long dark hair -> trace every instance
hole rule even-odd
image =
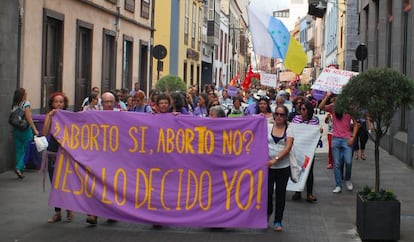
[[[307,114],[306,121],[308,121],[312,119],[314,112],[314,107],[310,101],[306,100],[302,105],[304,105],[307,110]]]
[[[257,100],[256,110],[256,114],[259,114],[260,113],[260,109],[259,104],[261,101],[265,101],[267,105],[266,109],[268,113],[271,113],[270,100],[268,97],[260,97],[258,101]]]
[[[24,96],[26,92],[27,91],[23,88],[17,88],[14,93],[13,99],[12,108],[15,106],[19,106],[23,100]]]

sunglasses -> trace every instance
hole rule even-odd
[[[281,113],[275,112],[275,116],[277,116],[284,117],[285,115],[285,113]]]

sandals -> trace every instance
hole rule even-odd
[[[307,197],[306,201],[312,203],[317,201],[317,200],[316,196],[315,196],[311,194],[310,193]]]
[[[361,154],[361,156],[360,156],[362,160],[366,160],[365,154]]]
[[[23,179],[24,177],[23,173],[19,170],[17,169],[15,169],[15,172],[19,179]]]
[[[86,222],[92,225],[96,225],[97,223],[97,216],[89,215],[88,215],[86,219]]]
[[[58,222],[62,220],[62,218],[60,214],[55,214],[50,218],[48,219],[48,223],[54,223]]]
[[[74,215],[72,211],[68,210],[67,211],[67,216],[66,217],[68,221],[72,221],[74,217]]]

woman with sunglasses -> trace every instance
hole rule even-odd
[[[300,115],[300,108],[301,106],[305,101],[306,100],[304,96],[298,96],[293,99],[293,105],[292,112],[289,113],[288,117],[288,121],[291,122],[293,118],[297,115]]]
[[[310,102],[306,100],[307,101],[305,101],[299,105],[297,101],[297,106],[299,109],[300,114],[293,117],[293,118],[291,122],[294,123],[302,123],[310,125],[319,125],[319,119],[315,116],[314,115],[314,108],[311,102]],[[306,201],[312,203],[317,201],[317,197],[313,195],[313,183],[314,177],[313,172],[314,164],[314,160],[313,160],[306,183],[307,196]],[[294,192],[296,193],[292,196],[292,200],[300,200],[301,198],[301,192]],[[322,133],[322,128],[321,131]]]
[[[274,223],[274,230],[279,232],[282,231],[282,222],[286,198],[286,189],[290,173],[289,153],[293,144],[293,138],[287,136],[288,123],[287,121],[288,111],[287,107],[278,104],[273,115],[274,123],[269,125],[268,130],[270,130],[268,137],[269,158],[268,165],[269,169],[268,182],[268,204],[267,213],[269,218],[273,211],[273,207],[275,212]],[[273,205],[273,194],[275,191],[275,202]]]

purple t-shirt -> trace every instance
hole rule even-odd
[[[202,117],[206,117],[208,116],[208,112],[206,107],[202,107],[198,106],[194,109],[193,115],[195,116]]]

